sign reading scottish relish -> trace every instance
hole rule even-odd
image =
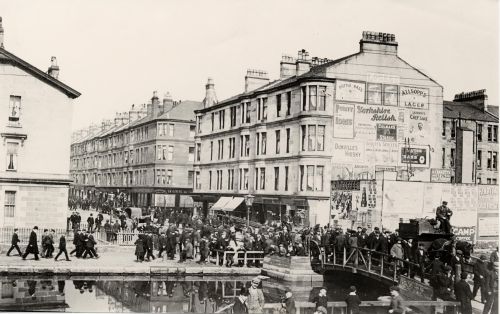
[[[336,86],[336,91],[335,96],[336,100],[345,101],[357,102],[364,103],[365,101],[365,83],[358,82],[344,81],[337,81]]]
[[[429,90],[424,88],[401,86],[400,89],[400,106],[402,107],[416,109],[429,109]]]

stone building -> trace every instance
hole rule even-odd
[[[56,58],[52,57],[52,63],[46,73],[4,49],[2,24],[0,19],[0,90],[0,134],[1,138],[0,151],[0,227],[32,227],[36,225],[54,228],[66,228],[68,188],[71,181],[69,174],[69,152],[73,104],[73,100],[81,94],[59,80],[60,69],[57,64]]]
[[[351,208],[361,206],[361,199],[350,205],[333,197],[332,181],[343,180],[375,179],[375,171],[388,171],[397,173],[398,178],[429,181],[430,168],[438,167],[441,148],[440,138],[434,135],[441,131],[442,111],[442,86],[400,58],[397,53],[398,44],[392,34],[363,32],[359,52],[334,60],[310,57],[306,50],[299,51],[297,59],[285,55],[280,63],[280,79],[271,82],[265,71],[249,70],[245,78],[245,91],[221,102],[216,102],[213,82],[209,80],[204,107],[197,111],[195,178],[194,192],[203,196],[206,208],[222,197],[241,196],[224,204],[217,202],[216,209],[221,206],[228,211],[241,209],[242,196],[251,194],[255,196],[252,212],[253,219],[263,222],[284,215],[291,215],[297,223],[311,224],[326,223],[333,217],[348,218]]]
[[[70,196],[81,200],[85,199],[101,203],[120,194],[134,206],[192,207],[192,199],[185,195],[192,192],[193,174],[195,122],[194,111],[200,108],[200,102],[190,101],[175,102],[168,93],[161,102],[155,91],[150,103],[138,108],[133,108],[128,112],[117,114],[113,122],[105,121],[99,126],[91,126],[87,129],[76,132],[71,148],[71,174],[74,180]]]
[[[441,132],[443,142],[441,164],[442,169],[440,176],[433,176],[436,180],[440,179],[444,182],[462,182],[456,177],[457,166],[460,170],[461,165],[466,163],[473,165],[468,169],[467,176],[471,178],[470,182],[463,183],[492,184],[496,186],[498,177],[498,107],[488,104],[488,98],[485,90],[480,90],[471,92],[456,94],[453,101],[444,101],[442,133]],[[474,140],[472,141],[473,149],[471,156],[466,156],[459,154],[460,150],[460,133],[465,130],[471,133]]]

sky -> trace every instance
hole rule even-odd
[[[83,94],[74,101],[73,130],[86,127],[91,123],[113,118],[116,112],[127,111],[132,104],[147,103],[156,89],[160,97],[168,92],[177,100],[203,100],[207,78],[212,76],[219,101],[243,92],[246,69],[260,69],[268,71],[271,80],[279,78],[279,63],[283,54],[296,56],[299,49],[306,49],[313,56],[334,59],[358,52],[361,35],[363,30],[394,33],[399,44],[398,55],[415,67],[421,70],[443,86],[445,100],[452,100],[456,93],[486,88],[490,104],[499,105],[499,5],[497,0],[406,0],[330,0],[282,0],[245,1],[241,0],[202,1],[166,0],[46,0],[20,1],[0,0],[0,15],[3,19],[5,49],[44,71],[49,67],[51,56],[56,56],[60,67],[60,80]]]

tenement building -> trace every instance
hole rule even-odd
[[[69,174],[69,151],[73,105],[73,100],[81,94],[58,79],[60,71],[55,57],[52,57],[52,63],[47,72],[40,70],[4,48],[2,21],[0,17],[0,90],[0,166],[0,227],[32,227],[36,225],[53,228],[66,228],[68,190],[71,180]]]
[[[194,138],[195,134],[195,120],[194,111],[201,108],[201,103],[193,101],[173,101],[169,93],[160,101],[155,91],[150,103],[123,113],[117,114],[114,121],[105,121],[99,126],[94,125],[85,130],[76,131],[71,148],[71,173],[74,181],[71,196],[78,201],[88,200],[96,205],[120,197],[132,206],[193,207],[192,198],[186,195],[192,192],[194,173],[192,168],[195,154]]]
[[[498,185],[498,107],[488,104],[488,99],[485,89],[471,92],[456,94],[453,101],[444,101],[442,133],[443,144],[442,151],[442,169],[434,178],[440,178],[443,182],[489,184]],[[465,146],[472,146],[474,150],[461,150]]]
[[[395,172],[400,179],[429,181],[430,169],[441,167],[441,138],[437,135],[441,130],[443,111],[442,86],[398,56],[398,45],[393,34],[363,32],[359,52],[334,60],[319,58],[310,58],[306,50],[300,50],[296,59],[285,55],[280,63],[280,79],[271,82],[265,71],[249,70],[246,75],[244,92],[217,103],[212,80],[207,83],[207,94],[202,109],[196,111],[197,125],[196,134],[195,181],[194,192],[204,196],[206,204],[217,202],[214,209],[245,211],[244,196],[250,194],[254,196],[251,213],[252,219],[262,222],[289,214],[296,223],[313,224],[329,222],[332,185],[337,180],[374,179],[377,171]]]

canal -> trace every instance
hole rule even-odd
[[[231,302],[242,286],[249,286],[252,277],[232,277],[228,276],[214,277],[143,277],[121,276],[55,276],[47,277],[1,276],[0,311],[56,311],[97,313],[98,312],[176,312],[211,313]],[[347,295],[351,285],[356,285],[361,300],[376,300],[378,296],[389,295],[388,287],[374,280],[351,274],[337,272],[326,275],[324,283],[289,283],[269,278],[261,281],[266,303],[279,303],[286,290],[291,290],[296,301],[312,301],[322,286],[327,288],[329,301],[343,301]],[[372,308],[369,312],[374,313]]]

